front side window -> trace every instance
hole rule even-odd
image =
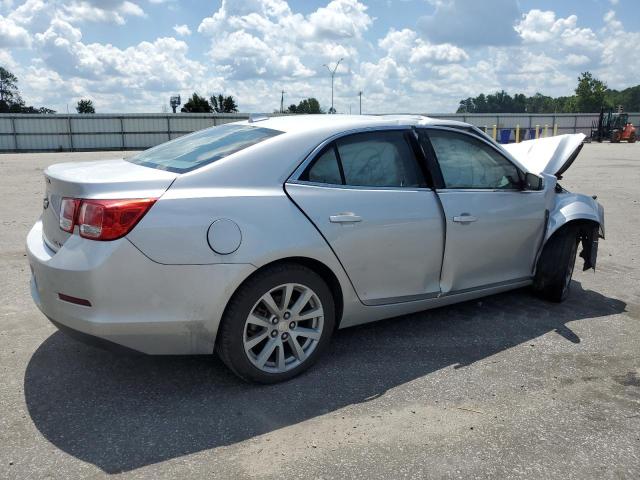
[[[238,125],[229,124],[198,131],[178,138],[144,151],[128,159],[132,163],[158,169],[180,173],[184,173],[223,158],[246,148],[283,133],[276,130],[246,125]]]
[[[428,131],[428,136],[437,158],[446,188],[475,189],[519,189],[521,182],[517,168],[504,157],[481,141],[470,136],[454,132],[433,129]],[[424,131],[420,135],[424,142]]]

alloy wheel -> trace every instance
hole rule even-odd
[[[250,311],[245,323],[243,335],[244,350],[251,363],[260,370],[269,373],[282,373],[294,369],[305,361],[317,347],[323,331],[324,319],[323,307],[318,295],[309,287],[296,283],[288,283],[276,287],[263,294]]]

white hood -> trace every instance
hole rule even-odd
[[[530,172],[538,174],[545,173],[557,176],[559,178],[567,169],[576,158],[582,147],[585,134],[568,134],[539,139],[529,140],[517,143],[503,145],[504,148]]]

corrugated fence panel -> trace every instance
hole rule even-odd
[[[72,118],[71,121],[72,130],[74,133],[109,133],[120,132],[121,128],[121,123],[120,118],[114,117],[99,117],[95,118],[83,116],[84,117]]]
[[[15,116],[14,121],[16,132],[20,134],[47,134],[58,133],[67,134],[69,131],[69,117],[58,117],[47,116],[35,117],[30,115],[28,116]]]
[[[15,142],[17,137],[13,133],[12,118],[0,118],[0,151],[5,150],[13,150],[17,149]]]
[[[149,132],[168,132],[169,128],[168,117],[161,118],[155,117],[124,117],[123,121],[124,125],[124,132],[138,132],[142,133]]]
[[[58,151],[70,150],[71,146],[69,140],[69,135],[65,134],[40,134],[38,135],[31,135],[17,136],[18,150],[25,150],[29,151],[38,150]]]
[[[125,148],[132,149],[146,149],[164,142],[168,141],[168,134],[166,133],[125,133]]]
[[[214,118],[210,117],[208,118],[204,117],[187,117],[177,116],[170,119],[171,132],[190,132],[210,127],[214,125]]]
[[[248,119],[249,114],[106,114],[80,115],[0,114],[0,151],[41,151],[74,150],[145,149],[178,137],[190,132],[217,125]],[[552,135],[555,122],[559,134],[579,132],[589,135],[593,122],[598,120],[598,114],[439,114],[427,115],[436,118],[464,121],[484,129],[491,135],[494,124],[499,129],[514,129],[518,124],[522,131],[521,138],[531,138],[534,127],[538,124],[540,133],[544,135],[544,126],[547,125],[547,135]],[[640,113],[629,113],[629,120],[640,128]]]
[[[0,118],[0,133],[5,134],[12,134],[13,130],[11,118]]]
[[[466,118],[467,123],[469,123],[483,129],[486,127],[490,130],[497,121],[497,117],[494,115],[467,115]]]
[[[119,133],[115,134],[111,133],[105,133],[103,134],[89,134],[83,135],[77,134],[73,136],[74,149],[83,150],[97,150],[122,149],[122,135]]]
[[[640,113],[630,113],[629,116],[629,122],[633,123],[635,126],[640,128]]]

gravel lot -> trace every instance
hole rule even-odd
[[[40,172],[47,165],[63,161],[108,158],[119,153],[0,154],[0,220],[0,373],[0,478],[88,478],[110,474],[146,478],[206,477],[211,478],[633,478],[640,478],[640,145],[589,144],[561,183],[569,189],[597,195],[605,207],[607,239],[601,242],[597,273],[576,271],[571,297],[562,305],[543,303],[524,290],[337,332],[328,354],[311,372],[285,384],[265,387],[242,384],[215,358],[121,356],[80,344],[58,332],[31,303],[28,286],[29,270],[24,252],[24,238],[41,211],[44,183]]]

